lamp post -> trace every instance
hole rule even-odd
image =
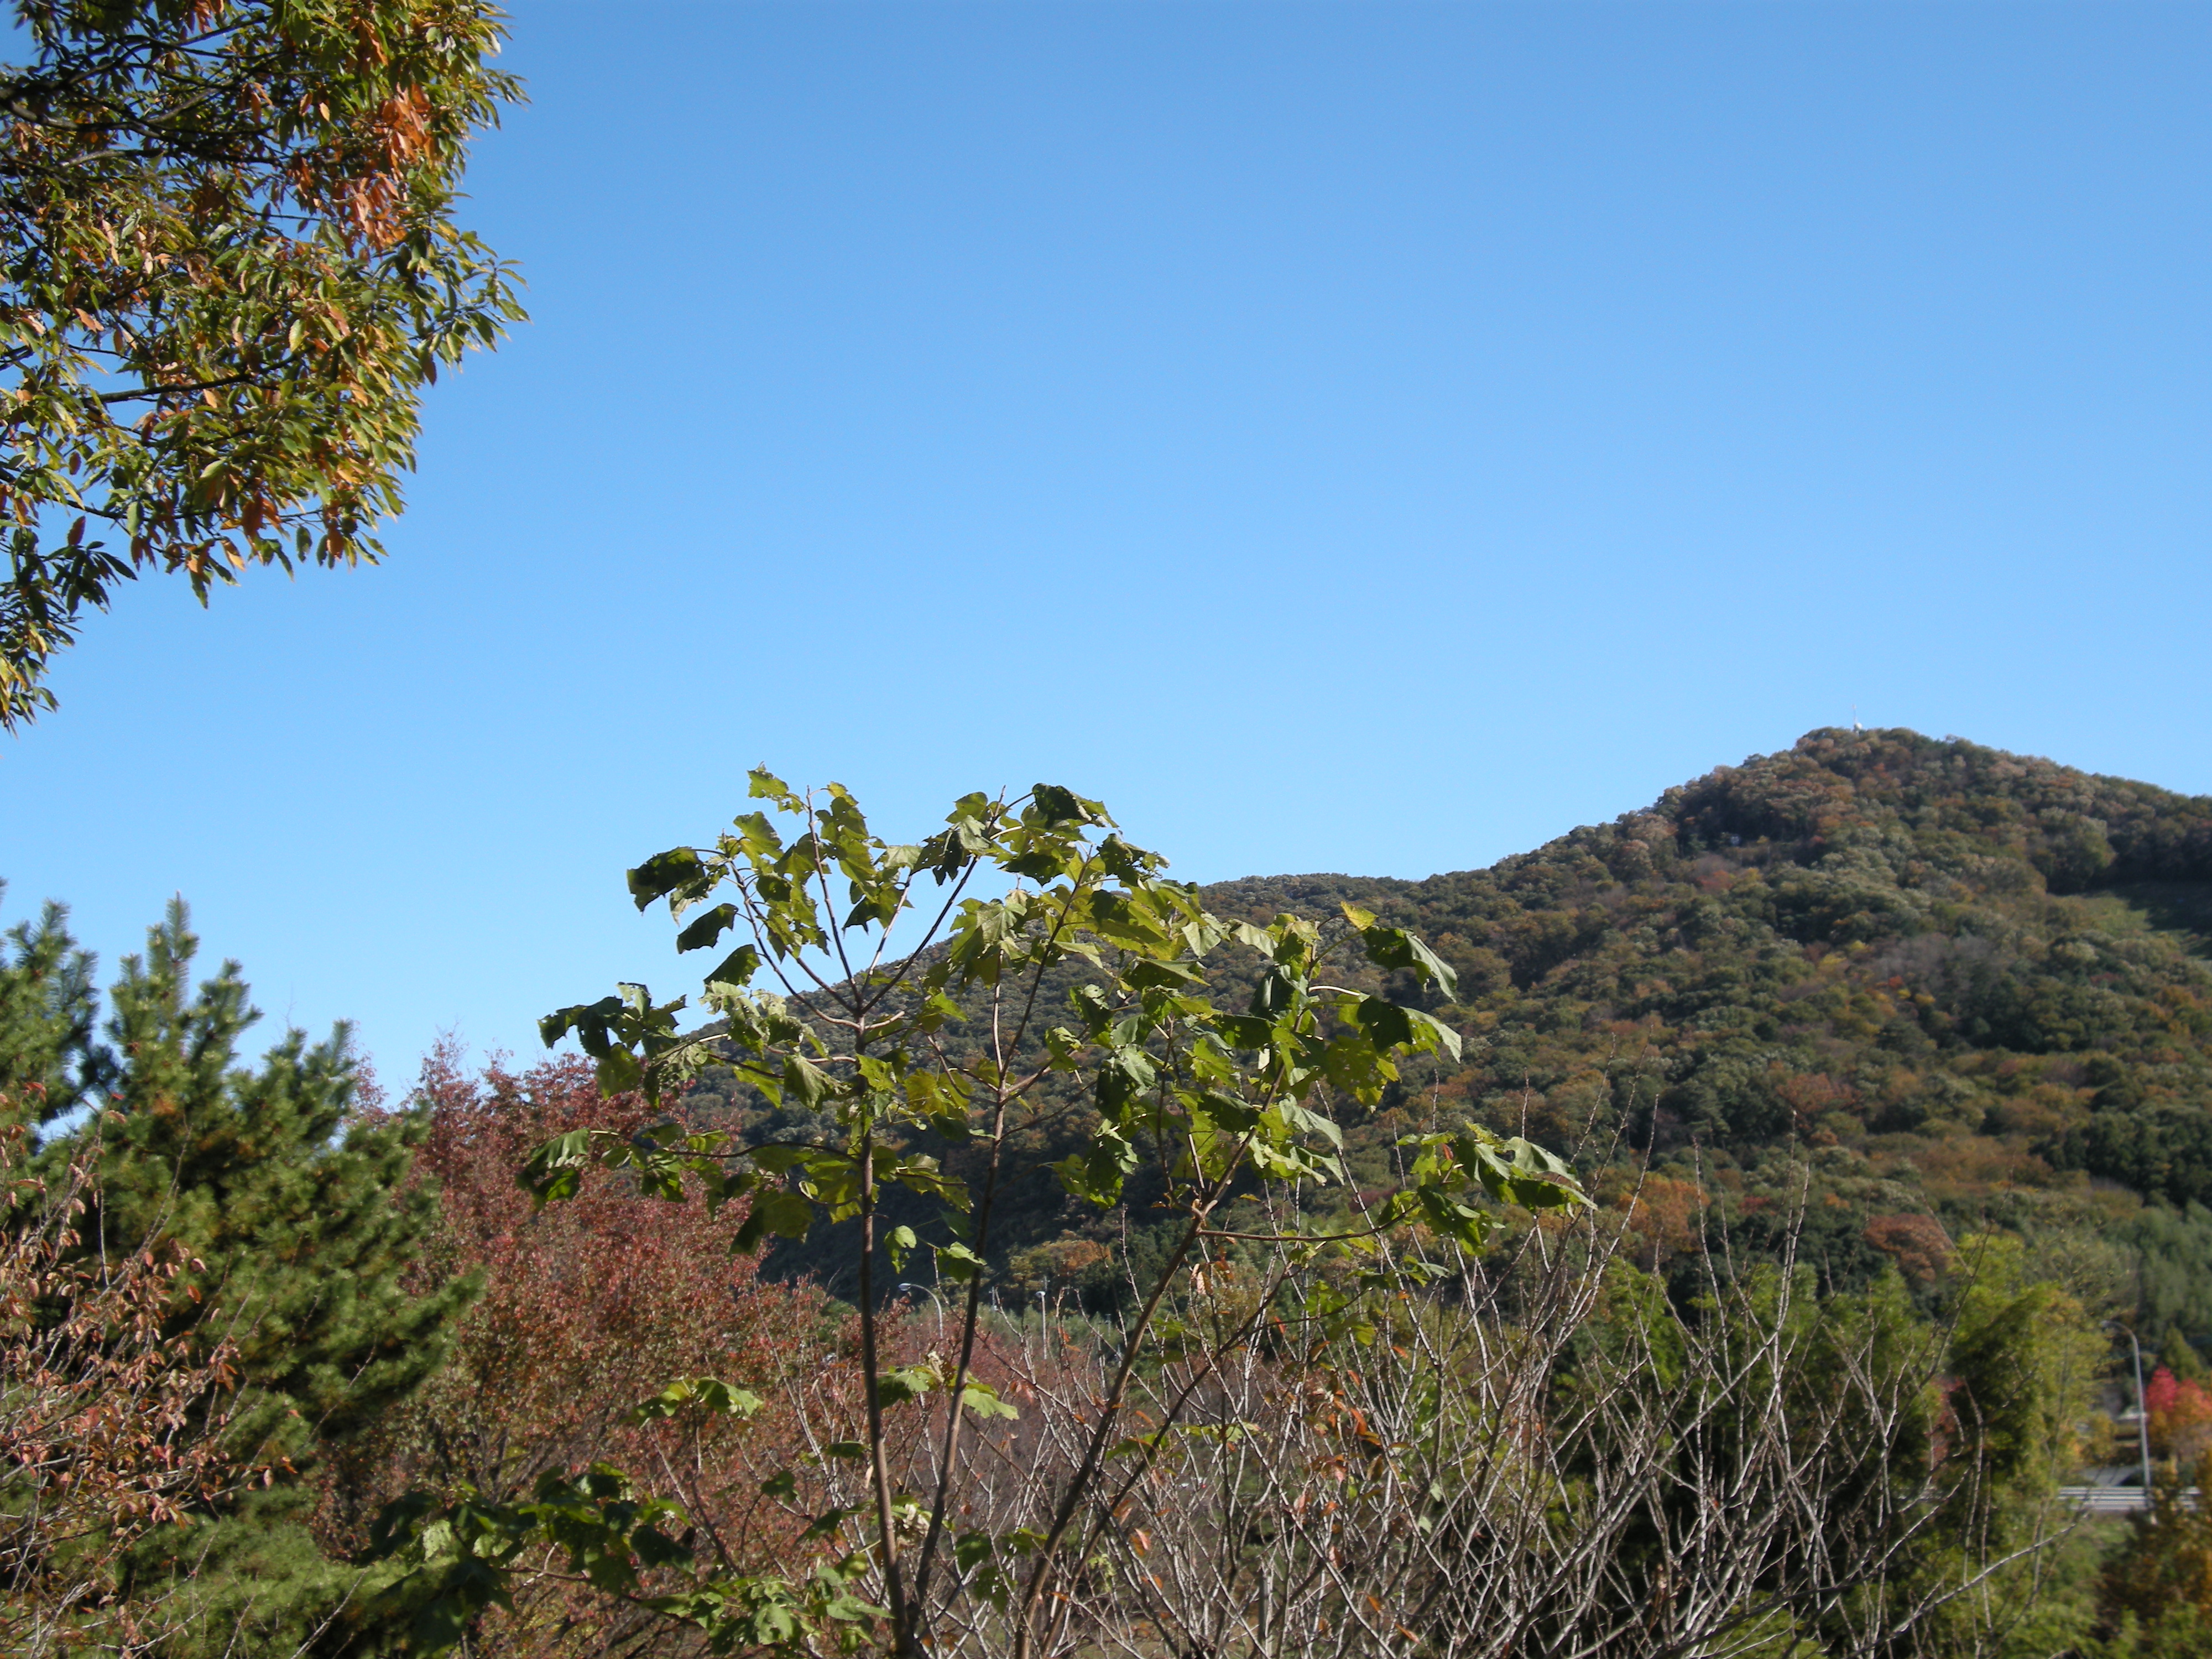
[[[945,1308],[945,1301],[934,1287],[915,1283],[901,1282],[896,1287],[902,1291],[921,1291],[930,1297],[936,1308],[939,1339],[942,1342]]]
[[[2152,1487],[2151,1465],[2148,1436],[2148,1413],[2139,1341],[2132,1328],[2108,1321],[2107,1328],[2120,1328],[2129,1336],[2133,1357],[2133,1370],[2136,1396],[2136,1409],[2142,1478],[2146,1506],[2150,1504]]]

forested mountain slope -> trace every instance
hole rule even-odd
[[[1458,1021],[1480,1043],[1431,1082],[1435,1101],[1563,1143],[1613,1132],[1752,1224],[1780,1152],[1809,1149],[1822,1186],[1814,1213],[1838,1270],[1873,1249],[1909,1256],[1917,1231],[1900,1219],[1930,1212],[1956,1230],[1990,1220],[2027,1227],[2114,1222],[2130,1237],[2136,1196],[2184,1208],[2212,1198],[2212,969],[2204,958],[2212,914],[2212,801],[1910,732],[1825,732],[1668,792],[1653,806],[1483,870],[1410,883],[1358,883],[1369,905],[1419,928],[1462,974]],[[1218,896],[1260,908],[1321,883],[1237,883]]]
[[[1735,1249],[1767,1249],[1808,1170],[1808,1247],[1837,1282],[1855,1282],[1893,1260],[1911,1277],[1933,1277],[1953,1238],[1993,1225],[2100,1257],[2114,1299],[2143,1294],[2148,1327],[2212,1337],[2212,801],[1913,732],[1820,730],[1784,751],[1717,770],[1609,824],[1585,828],[1490,868],[1413,882],[1325,875],[1242,879],[1206,890],[1211,908],[1261,919],[1284,909],[1323,916],[1348,897],[1421,934],[1460,972],[1459,1002],[1430,1006],[1469,1037],[1465,1060],[1412,1074],[1355,1133],[1372,1163],[1397,1131],[1466,1115],[1579,1152],[1608,1201],[1628,1207],[1655,1260],[1722,1237]],[[1042,1183],[1019,1196],[1000,1258],[1024,1291],[1100,1273],[1125,1218],[1089,1215]],[[2148,1250],[2146,1262],[2120,1261],[2114,1244]]]

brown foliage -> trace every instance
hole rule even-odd
[[[536,1212],[514,1176],[538,1142],[586,1121],[633,1133],[653,1120],[640,1097],[599,1097],[587,1062],[567,1057],[516,1072],[495,1063],[472,1077],[445,1050],[426,1061],[419,1091],[431,1120],[416,1168],[441,1185],[443,1237],[420,1267],[426,1284],[472,1270],[483,1286],[442,1371],[326,1479],[321,1526],[332,1547],[358,1548],[379,1506],[411,1487],[451,1500],[468,1489],[495,1503],[528,1499],[540,1474],[615,1462],[682,1504],[700,1531],[695,1547],[743,1571],[767,1568],[793,1555],[800,1522],[759,1492],[762,1478],[802,1451],[802,1431],[782,1405],[789,1383],[845,1341],[844,1325],[817,1290],[763,1283],[751,1260],[730,1252],[741,1208],[709,1218],[703,1206],[650,1200],[619,1176],[595,1175],[575,1200]],[[558,1572],[533,1580],[514,1616],[496,1615],[475,1647],[480,1654],[584,1655],[645,1638],[632,1652],[654,1651],[645,1620],[590,1600]],[[753,1420],[698,1417],[641,1425],[629,1420],[634,1407],[678,1378],[705,1376],[760,1391],[772,1403]]]
[[[1619,1202],[1628,1216],[1627,1225],[1641,1243],[1636,1255],[1645,1268],[1653,1268],[1677,1255],[1694,1252],[1700,1246],[1710,1198],[1705,1190],[1696,1183],[1650,1174]]]
[[[1908,1281],[1930,1285],[1949,1271],[1956,1249],[1939,1221],[1927,1215],[1899,1214],[1875,1217],[1870,1220],[1863,1234],[1867,1243],[1892,1258]]]
[[[18,1175],[7,1181],[0,1243],[0,1647],[11,1653],[40,1656],[94,1643],[129,1650],[164,1626],[160,1606],[124,1607],[117,1596],[117,1568],[128,1546],[154,1526],[189,1522],[200,1504],[247,1480],[252,1473],[217,1443],[234,1388],[233,1344],[169,1334],[164,1321],[178,1297],[179,1274],[199,1265],[159,1244],[112,1258],[81,1232],[92,1188],[88,1157],[53,1180]],[[0,1133],[0,1180],[21,1169],[27,1135],[16,1126]]]

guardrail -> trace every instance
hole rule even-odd
[[[2060,1486],[2059,1497],[2068,1506],[2084,1510],[2092,1514],[2120,1514],[2142,1512],[2150,1507],[2148,1494],[2141,1486]],[[2201,1495],[2198,1487],[2185,1488],[2179,1496],[2183,1506],[2193,1511],[2197,1509]]]

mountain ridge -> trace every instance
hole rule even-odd
[[[1384,1184],[1396,1135],[1462,1115],[1577,1152],[1601,1202],[1623,1208],[1655,1266],[1716,1243],[1760,1252],[1784,1249],[1784,1218],[1802,1217],[1801,1247],[1834,1285],[1859,1283],[1890,1267],[1930,1282],[1958,1238],[1996,1228],[2069,1256],[2085,1296],[2116,1306],[2140,1296],[2149,1325],[2212,1337],[2212,800],[1904,729],[1859,732],[1828,728],[1665,791],[1656,801],[1480,868],[1414,879],[1329,873],[1248,877],[1203,887],[1209,908],[1261,921],[1282,909],[1328,917],[1347,898],[1420,933],[1461,977],[1453,1002],[1403,979],[1389,989],[1458,1027],[1468,1040],[1464,1060],[1420,1060],[1364,1121],[1347,1123],[1360,1184]],[[1087,1212],[1041,1179],[1002,1201],[999,1269],[1012,1284],[1097,1293],[1117,1271],[1107,1259],[1132,1218]]]

